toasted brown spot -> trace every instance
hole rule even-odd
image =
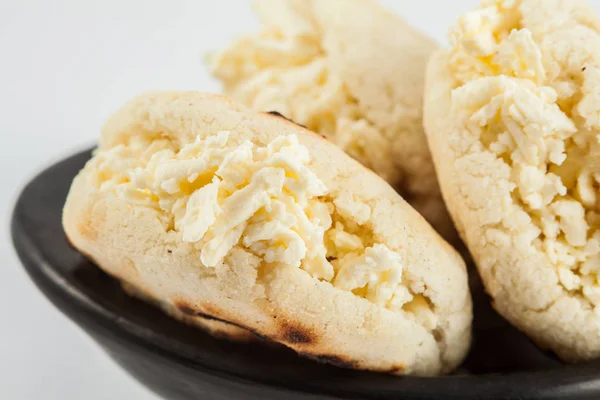
[[[214,319],[218,319],[219,318],[215,317],[221,313],[216,309],[208,304],[203,304],[202,307],[202,311],[205,315],[209,315],[210,316]]]
[[[345,359],[343,357],[335,355],[327,354],[318,355],[306,353],[298,353],[302,356],[311,359],[320,363],[328,364],[332,365],[336,367],[343,368],[352,369],[356,367],[356,365],[353,361]]]
[[[176,308],[184,314],[191,316],[197,316],[197,312],[192,308],[185,304],[186,303],[175,302],[174,304]]]
[[[215,316],[210,314],[219,314],[215,310],[211,310],[207,305],[205,310],[199,310],[185,301],[179,300],[172,302],[176,308],[181,312],[186,315],[193,317],[197,317],[202,318],[208,320],[212,320],[235,326],[248,331],[254,335],[258,338],[262,340],[268,340],[268,338],[253,330],[243,325],[221,318]]]
[[[227,332],[223,330],[219,330],[209,329],[205,327],[201,327],[209,331],[212,336],[218,339],[225,339],[234,342],[246,341],[255,340],[260,340],[254,338],[251,331],[243,334]]]
[[[313,131],[306,126],[298,123],[288,118],[280,113],[276,111],[270,111],[266,113],[280,118],[282,118],[291,123],[298,126],[308,130],[314,133],[322,138],[326,140],[328,140],[326,136],[320,133],[316,132]]]
[[[231,322],[226,321],[212,315],[206,311],[198,309],[196,306],[191,305],[185,301],[178,300],[173,302],[174,306],[180,311],[184,314],[189,316],[196,317],[200,317],[211,320],[216,320],[229,323]]]
[[[404,365],[396,365],[386,370],[383,370],[380,372],[392,374],[397,374],[401,372],[405,369]]]
[[[307,344],[314,343],[315,339],[312,334],[308,330],[301,328],[297,326],[287,326],[287,325],[283,327],[282,341],[287,343],[296,344]]]
[[[309,129],[307,127],[292,120],[288,118],[280,113],[276,111],[269,111],[268,114],[278,117],[282,118],[288,121],[305,129]]]

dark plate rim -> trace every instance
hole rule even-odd
[[[145,326],[115,313],[92,298],[88,293],[74,285],[50,263],[36,246],[19,219],[19,211],[28,192],[39,179],[62,163],[89,153],[88,149],[54,164],[36,175],[21,191],[14,207],[11,220],[11,233],[13,245],[28,275],[48,299],[63,313],[83,328],[150,352],[160,357],[167,358],[201,373],[253,385],[257,384],[282,390],[295,391],[317,395],[345,396],[375,399],[387,399],[409,393],[426,397],[444,394],[449,398],[480,399],[498,398],[509,389],[511,396],[506,398],[525,399],[530,392],[537,399],[553,399],[560,395],[576,394],[577,398],[598,395],[600,391],[600,369],[597,362],[563,366],[556,369],[536,371],[519,371],[512,373],[495,373],[483,375],[455,375],[443,377],[399,377],[398,391],[388,387],[374,394],[373,387],[358,386],[350,388],[337,386],[346,382],[324,380],[315,384],[302,385],[279,382],[275,384],[267,379],[262,380],[240,375],[231,371],[217,369],[186,356],[183,350],[188,344],[180,343]]]

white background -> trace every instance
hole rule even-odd
[[[248,0],[0,0],[0,211],[0,256],[3,264],[0,268],[0,399],[13,400],[29,399],[42,400],[156,399],[156,397],[130,378],[108,359],[93,342],[49,304],[27,279],[12,250],[8,234],[9,215],[18,189],[40,168],[59,158],[93,143],[105,118],[126,100],[146,90],[161,89],[177,89],[215,91],[219,88],[203,68],[202,55],[227,43],[237,35],[258,28]],[[381,0],[388,6],[443,44],[448,25],[461,13],[477,4],[479,0]],[[594,0],[594,4],[600,11],[600,0]]]

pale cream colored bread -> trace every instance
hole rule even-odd
[[[257,111],[276,111],[313,131],[323,135],[353,157],[385,179],[453,245],[458,246],[459,240],[441,196],[422,124],[422,108],[426,62],[437,46],[430,38],[414,29],[374,0],[258,0],[253,3],[261,21],[260,33],[242,37],[227,48],[208,57],[209,70],[222,82],[226,94]]]
[[[148,293],[144,293],[141,289],[125,281],[122,281],[122,286],[125,292],[131,296],[147,302],[159,308],[167,315],[185,324],[201,328],[216,337],[223,338],[237,342],[255,342],[262,338],[244,328],[210,316],[203,317],[194,310],[191,310],[184,307],[178,307],[168,301],[162,301]]]
[[[600,358],[600,199],[599,195],[600,175],[596,165],[600,125],[600,24],[591,9],[581,0],[488,1],[480,8],[461,17],[451,32],[452,49],[438,52],[429,63],[425,101],[425,124],[444,197],[460,233],[468,245],[496,309],[514,325],[526,333],[542,347],[551,349],[567,362]]]
[[[431,375],[449,372],[460,363],[470,346],[471,302],[463,260],[388,184],[324,138],[275,115],[255,113],[222,96],[189,92],[148,94],[135,98],[109,119],[102,133],[99,149],[74,181],[64,209],[63,224],[70,242],[109,273],[168,310],[178,309],[178,315],[206,317],[229,323],[296,350],[299,354],[341,366],[399,374]]]

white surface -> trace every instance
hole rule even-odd
[[[148,399],[157,398],[124,373],[84,334],[50,305],[27,279],[12,250],[8,235],[8,218],[17,189],[41,167],[77,149],[93,143],[105,118],[129,98],[146,90],[161,89],[184,89],[215,91],[219,88],[202,67],[202,54],[225,44],[236,35],[258,27],[247,0],[112,0],[96,1],[0,0],[0,189],[0,236],[0,255],[4,263],[0,268],[0,399],[14,400],[29,399],[53,400]],[[479,0],[381,0],[412,23],[443,43],[447,27],[461,12],[476,4]],[[594,0],[594,4],[600,9],[600,0]]]

